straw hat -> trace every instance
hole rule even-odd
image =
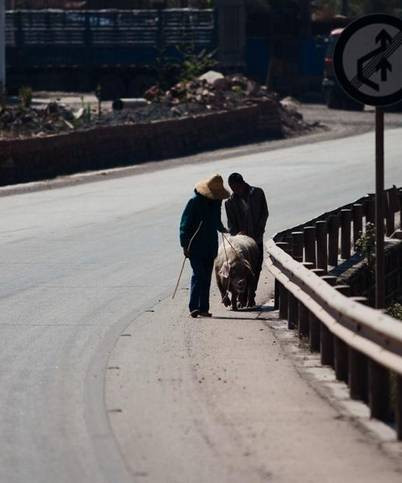
[[[212,200],[222,200],[230,197],[230,193],[224,188],[224,184],[223,179],[220,175],[214,175],[214,176],[206,180],[201,181],[196,184],[195,188],[198,193]]]

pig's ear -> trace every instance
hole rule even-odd
[[[224,262],[221,269],[220,268],[219,274],[221,277],[226,279],[229,278],[230,272],[230,265],[228,262]]]

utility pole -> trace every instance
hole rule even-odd
[[[6,83],[6,39],[5,28],[6,14],[5,16],[6,11],[5,0],[0,0],[0,97],[5,93]]]
[[[303,38],[307,38],[311,36],[311,15],[312,17],[311,8],[311,0],[299,0],[300,16],[300,36]]]
[[[342,0],[342,6],[341,11],[342,15],[346,16],[347,18],[349,15],[349,0]]]

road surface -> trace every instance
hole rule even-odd
[[[0,434],[0,483],[18,483],[124,482],[133,480],[133,473],[111,427],[110,416],[120,408],[107,407],[105,399],[105,374],[117,340],[123,338],[126,328],[148,309],[167,296],[174,286],[182,256],[177,243],[178,219],[195,182],[217,172],[225,176],[239,170],[252,183],[263,187],[267,193],[271,214],[268,227],[269,235],[374,190],[373,133],[362,136],[248,155],[226,157],[221,151],[214,162],[184,165],[129,177],[47,191],[4,197],[0,203],[0,331]],[[402,185],[402,129],[388,131],[386,138],[386,184]],[[152,336],[148,350],[143,348],[149,360],[144,359],[144,368],[153,358]],[[168,331],[168,325],[159,327],[160,331]]]

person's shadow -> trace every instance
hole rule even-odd
[[[240,308],[236,311],[231,311],[230,314],[234,314],[232,316],[228,315],[221,315],[212,317],[213,319],[222,320],[246,320],[250,321],[257,320],[259,314],[267,313],[272,312],[276,310],[273,305],[258,306],[251,308]],[[257,314],[257,318],[251,318],[241,317],[242,312],[243,313]],[[238,314],[239,316],[235,316]]]

